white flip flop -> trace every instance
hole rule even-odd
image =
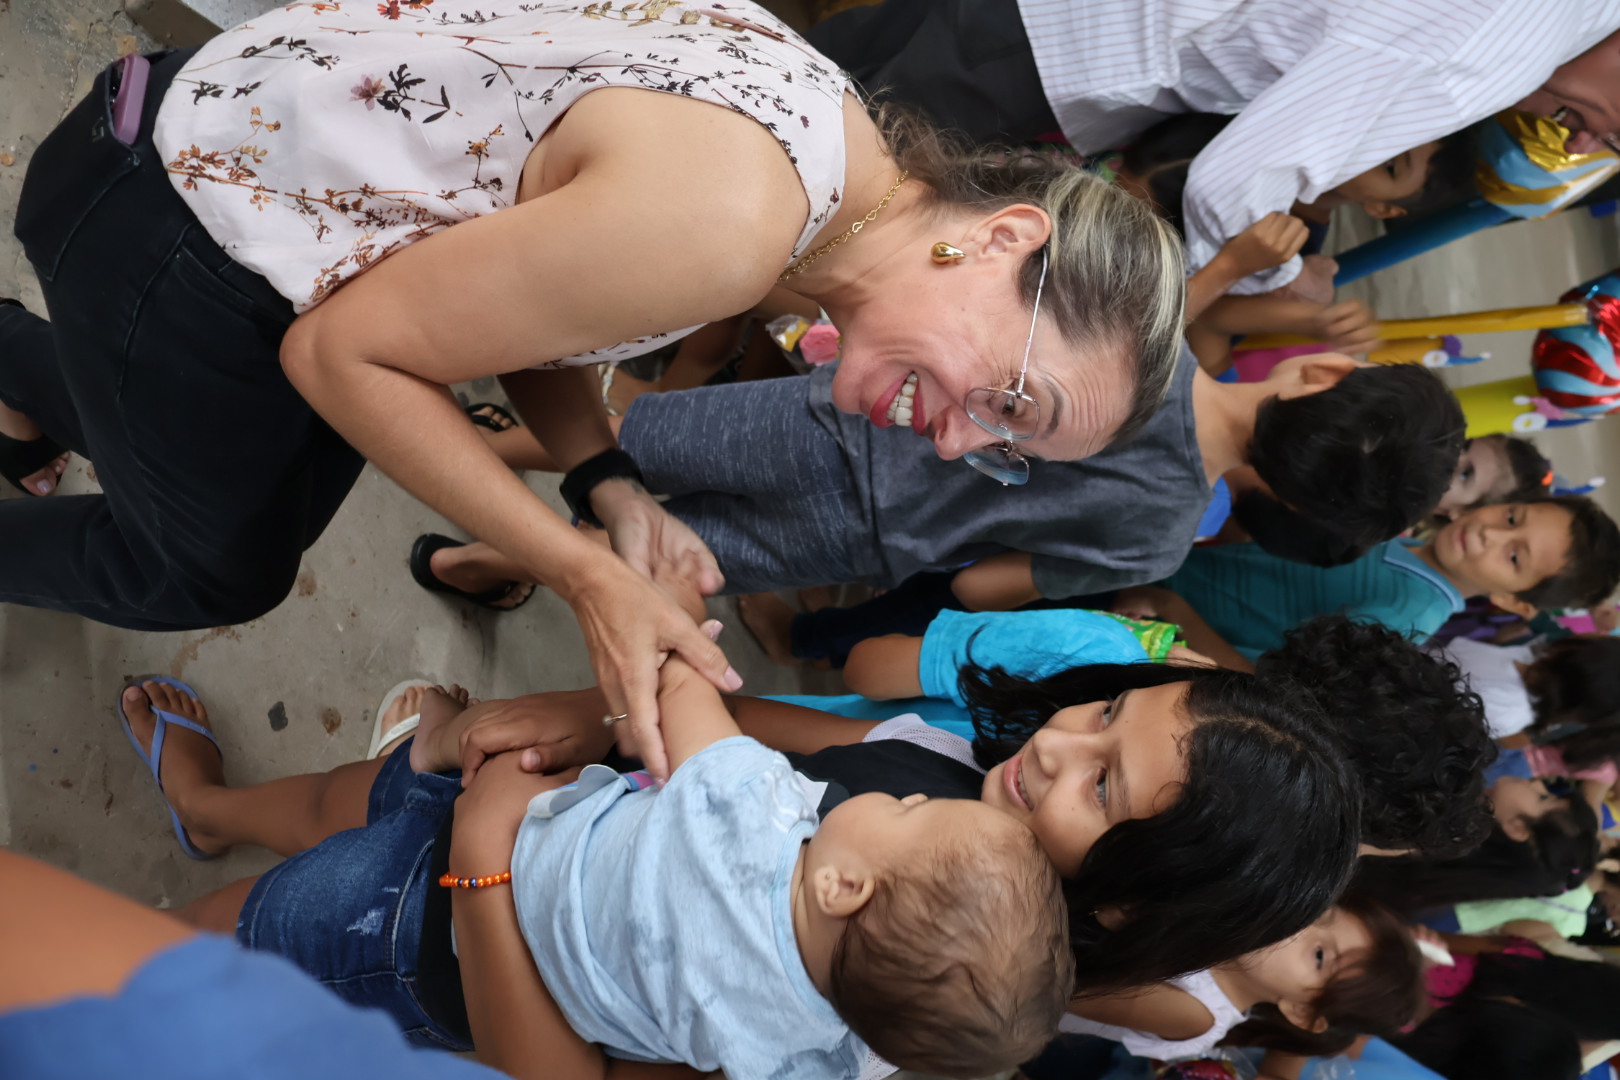
[[[400,682],[389,690],[383,697],[376,711],[372,738],[366,756],[366,760],[373,760],[380,756],[384,747],[410,734],[420,725],[420,714],[414,714],[402,719],[385,731],[383,727],[385,715],[394,702],[412,687],[429,687],[438,685],[423,678],[412,678]]]

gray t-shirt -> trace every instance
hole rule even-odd
[[[1003,486],[960,461],[939,460],[932,443],[901,427],[878,429],[865,417],[838,412],[830,397],[835,364],[820,368],[809,377],[811,412],[843,447],[859,504],[871,518],[851,525],[864,531],[891,580],[899,581],[919,571],[949,569],[1006,549],[1032,553],[1035,584],[1043,597],[1055,599],[1108,591],[1159,580],[1176,571],[1191,548],[1201,516],[1211,497],[1196,439],[1191,391],[1196,361],[1184,346],[1167,398],[1159,411],[1132,441],[1079,462],[1033,461],[1027,486]]]

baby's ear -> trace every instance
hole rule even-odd
[[[1277,1003],[1278,1010],[1288,1022],[1295,1027],[1315,1033],[1321,1033],[1328,1028],[1327,1018],[1316,1014],[1313,1008],[1308,1004],[1290,999],[1285,999]]]
[[[812,882],[813,899],[821,913],[834,918],[849,918],[861,910],[870,900],[875,891],[875,877],[867,870],[845,870],[829,865],[823,865],[814,871]]]

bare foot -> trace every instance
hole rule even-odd
[[[506,586],[506,594],[494,602],[494,606],[507,611],[522,604],[535,589],[534,583],[514,579],[512,564],[487,544],[474,542],[462,546],[441,548],[432,554],[429,564],[430,573],[442,582],[467,592],[482,593]]]
[[[411,769],[416,772],[428,772],[441,771],[459,766],[459,746],[442,747],[438,745],[452,721],[464,711],[472,700],[467,691],[458,685],[454,685],[448,690],[439,687],[425,688],[420,701],[420,720],[410,752]]]
[[[419,714],[422,696],[427,687],[419,686],[411,686],[393,700],[384,712],[380,728],[385,733],[395,729],[402,722],[411,716]],[[407,732],[397,735],[381,745],[376,757],[384,758],[390,755],[412,732]]]
[[[18,441],[29,442],[42,438],[44,432],[27,416],[0,403],[0,433]],[[64,453],[40,469],[22,478],[21,485],[29,491],[42,495],[48,495],[54,492],[67,465],[69,455]]]
[[[201,829],[188,809],[196,796],[207,789],[225,786],[221,757],[217,748],[205,738],[176,724],[168,724],[159,767],[164,792],[194,845],[205,853],[216,854],[228,850],[229,844]],[[205,707],[198,699],[166,683],[149,681],[125,688],[122,697],[123,708],[138,743],[149,756],[157,720],[153,708],[180,715],[211,731]]]
[[[790,633],[794,610],[773,593],[760,593],[738,597],[738,609],[744,624],[770,659],[785,666],[799,666],[803,662],[793,655],[790,648]]]
[[[826,585],[800,588],[796,595],[802,609],[807,612],[817,611],[835,604],[835,587]]]

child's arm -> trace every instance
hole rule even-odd
[[[736,721],[726,707],[719,691],[677,655],[672,654],[661,667],[658,697],[660,722],[659,726],[672,775],[687,759],[715,742],[742,733]]]
[[[957,573],[951,583],[952,593],[967,611],[998,611],[1011,610],[1042,598],[1034,582],[1031,554],[1022,552],[1004,552],[978,561]]]
[[[1227,241],[1208,264],[1193,274],[1188,280],[1185,320],[1190,322],[1199,317],[1211,303],[1244,278],[1287,262],[1301,249],[1308,238],[1308,230],[1302,221],[1280,212],[1272,212]]]
[[[1215,662],[1218,666],[1251,673],[1255,670],[1253,662],[1240,653],[1223,638],[1181,597],[1167,589],[1153,586],[1145,586],[1120,591],[1116,596],[1113,612],[1134,618],[1170,622],[1181,626],[1183,637],[1190,648]]]
[[[694,1080],[702,1074],[684,1066],[631,1063],[609,1058],[574,1033],[542,982],[517,920],[512,890],[504,886],[453,890],[452,917],[469,1023],[480,1060],[520,1080]],[[516,754],[495,758],[480,772],[480,780],[458,802],[451,849],[450,871],[456,875],[483,876],[509,866],[522,809],[534,794],[568,780],[567,776],[538,780],[517,768]]]
[[[1169,984],[1158,984],[1142,990],[1094,998],[1079,999],[1071,1002],[1069,1011],[1088,1020],[1150,1034],[1169,1041],[1182,1041],[1198,1037],[1208,1031],[1215,1021],[1213,1015],[1191,994]]]
[[[899,634],[890,634],[860,641],[850,651],[843,673],[846,683],[853,692],[875,700],[888,700],[920,696],[923,692],[919,675],[919,662],[924,638]]]
[[[1348,301],[1328,305],[1263,296],[1225,296],[1213,302],[1198,320],[1198,326],[1224,334],[1285,333],[1302,335],[1321,340],[1329,350],[1348,353],[1366,352],[1379,343],[1379,324],[1373,311],[1360,301]]]

